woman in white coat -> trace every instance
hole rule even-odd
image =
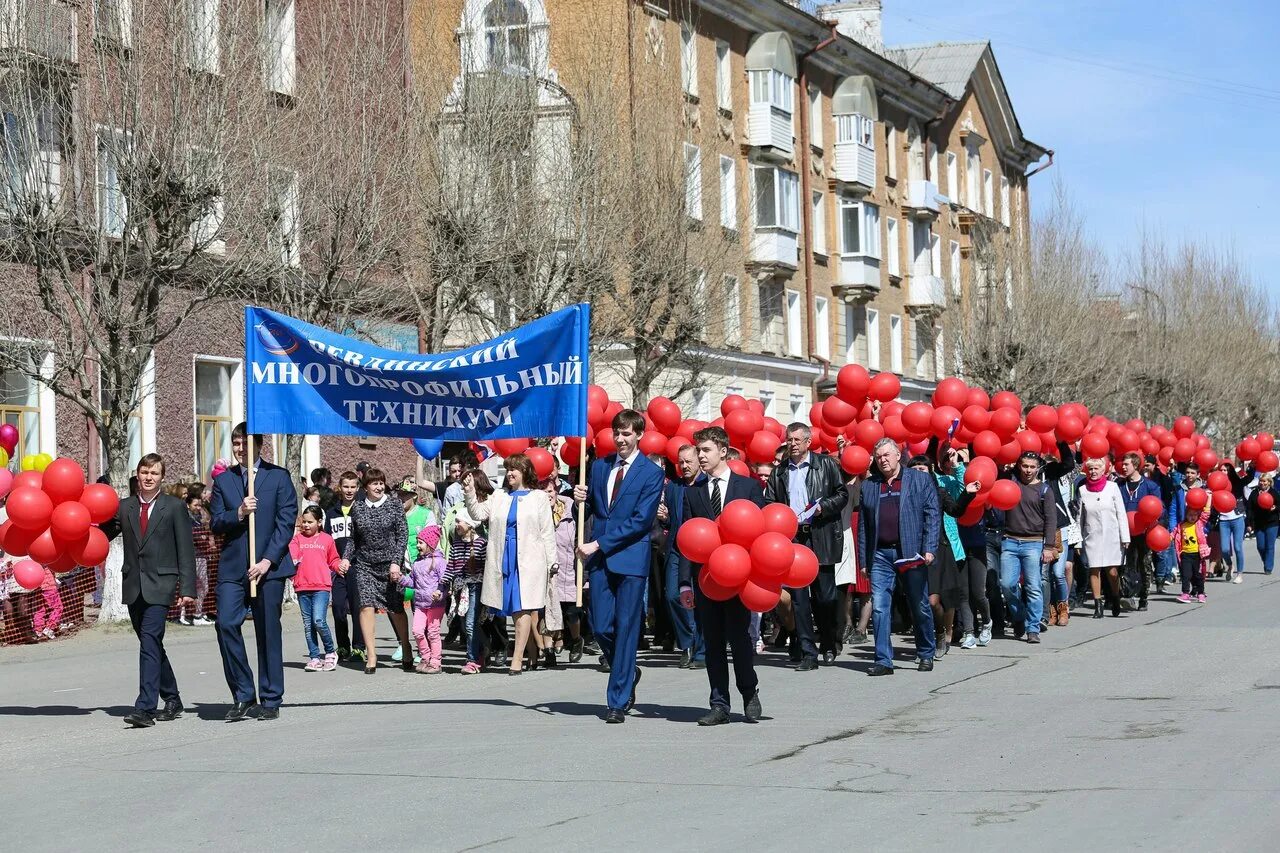
[[[1089,567],[1091,586],[1095,604],[1094,619],[1103,618],[1103,606],[1101,576],[1106,573],[1110,590],[1112,615],[1120,616],[1120,595],[1118,567],[1124,563],[1125,551],[1130,543],[1130,532],[1124,503],[1117,484],[1106,477],[1106,461],[1094,458],[1084,463],[1085,481],[1079,490],[1080,512],[1079,522],[1082,539],[1081,545]]]
[[[547,606],[548,577],[557,571],[557,553],[551,507],[545,496],[537,492],[537,477],[531,461],[522,453],[505,458],[505,491],[496,492],[483,502],[478,500],[471,474],[464,475],[463,483],[465,506],[476,522],[488,521],[489,535],[480,603],[491,608],[501,617],[514,616],[516,626],[516,640],[508,674],[517,675],[523,673],[525,650],[532,635],[537,652],[531,656],[534,669],[543,650],[543,639],[536,627],[538,611]]]

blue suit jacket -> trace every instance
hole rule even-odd
[[[263,461],[259,463],[254,485],[258,508],[253,517],[256,524],[256,559],[268,559],[272,565],[265,579],[269,580],[293,576],[296,570],[288,549],[298,515],[297,496],[290,476],[285,469]],[[237,465],[215,478],[211,502],[211,529],[224,537],[218,570],[219,581],[225,580],[242,582],[246,579],[249,564],[248,545],[249,522],[238,518],[238,509],[247,493],[241,467]]]
[[[899,501],[899,538],[901,553],[905,558],[916,554],[935,553],[940,534],[941,514],[936,483],[931,475],[906,467],[902,469],[901,494]],[[857,539],[860,563],[869,569],[872,563],[869,555],[874,555],[878,538],[878,514],[881,488],[884,478],[878,472],[862,484],[861,501]]]
[[[650,538],[665,484],[665,473],[638,450],[634,455],[613,506],[609,507],[608,482],[617,460],[616,454],[595,460],[589,472],[587,510],[593,519],[592,538],[601,548],[586,565],[588,570],[605,569],[616,574],[648,577],[652,556]]]

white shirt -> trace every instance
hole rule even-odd
[[[628,476],[626,472],[634,460],[634,451],[631,458],[625,458],[619,455],[616,464],[610,471],[608,476],[606,497],[607,503],[612,504],[614,497],[614,490],[617,473],[620,469],[623,471],[623,480]]]

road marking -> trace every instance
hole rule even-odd
[[[80,687],[70,688],[55,690],[51,692],[55,693],[63,693],[79,691],[86,688]]]

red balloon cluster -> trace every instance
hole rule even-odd
[[[108,551],[108,539],[97,526],[114,517],[120,503],[116,491],[106,484],[85,484],[85,475],[79,464],[69,458],[57,458],[43,472],[25,471],[14,479],[6,504],[8,520],[0,525],[0,546],[10,556],[30,556],[31,561],[57,572],[65,572],[77,566],[93,566],[105,561]],[[28,570],[25,574],[29,580],[34,574]]]
[[[818,575],[818,560],[810,548],[791,542],[799,526],[795,513],[785,504],[769,504],[762,509],[750,501],[739,499],[726,504],[718,519],[691,518],[682,524],[677,533],[677,547],[691,562],[703,565],[698,581],[701,589],[710,599],[723,601],[737,595],[748,609],[765,613],[778,605],[782,587],[807,587]]]

